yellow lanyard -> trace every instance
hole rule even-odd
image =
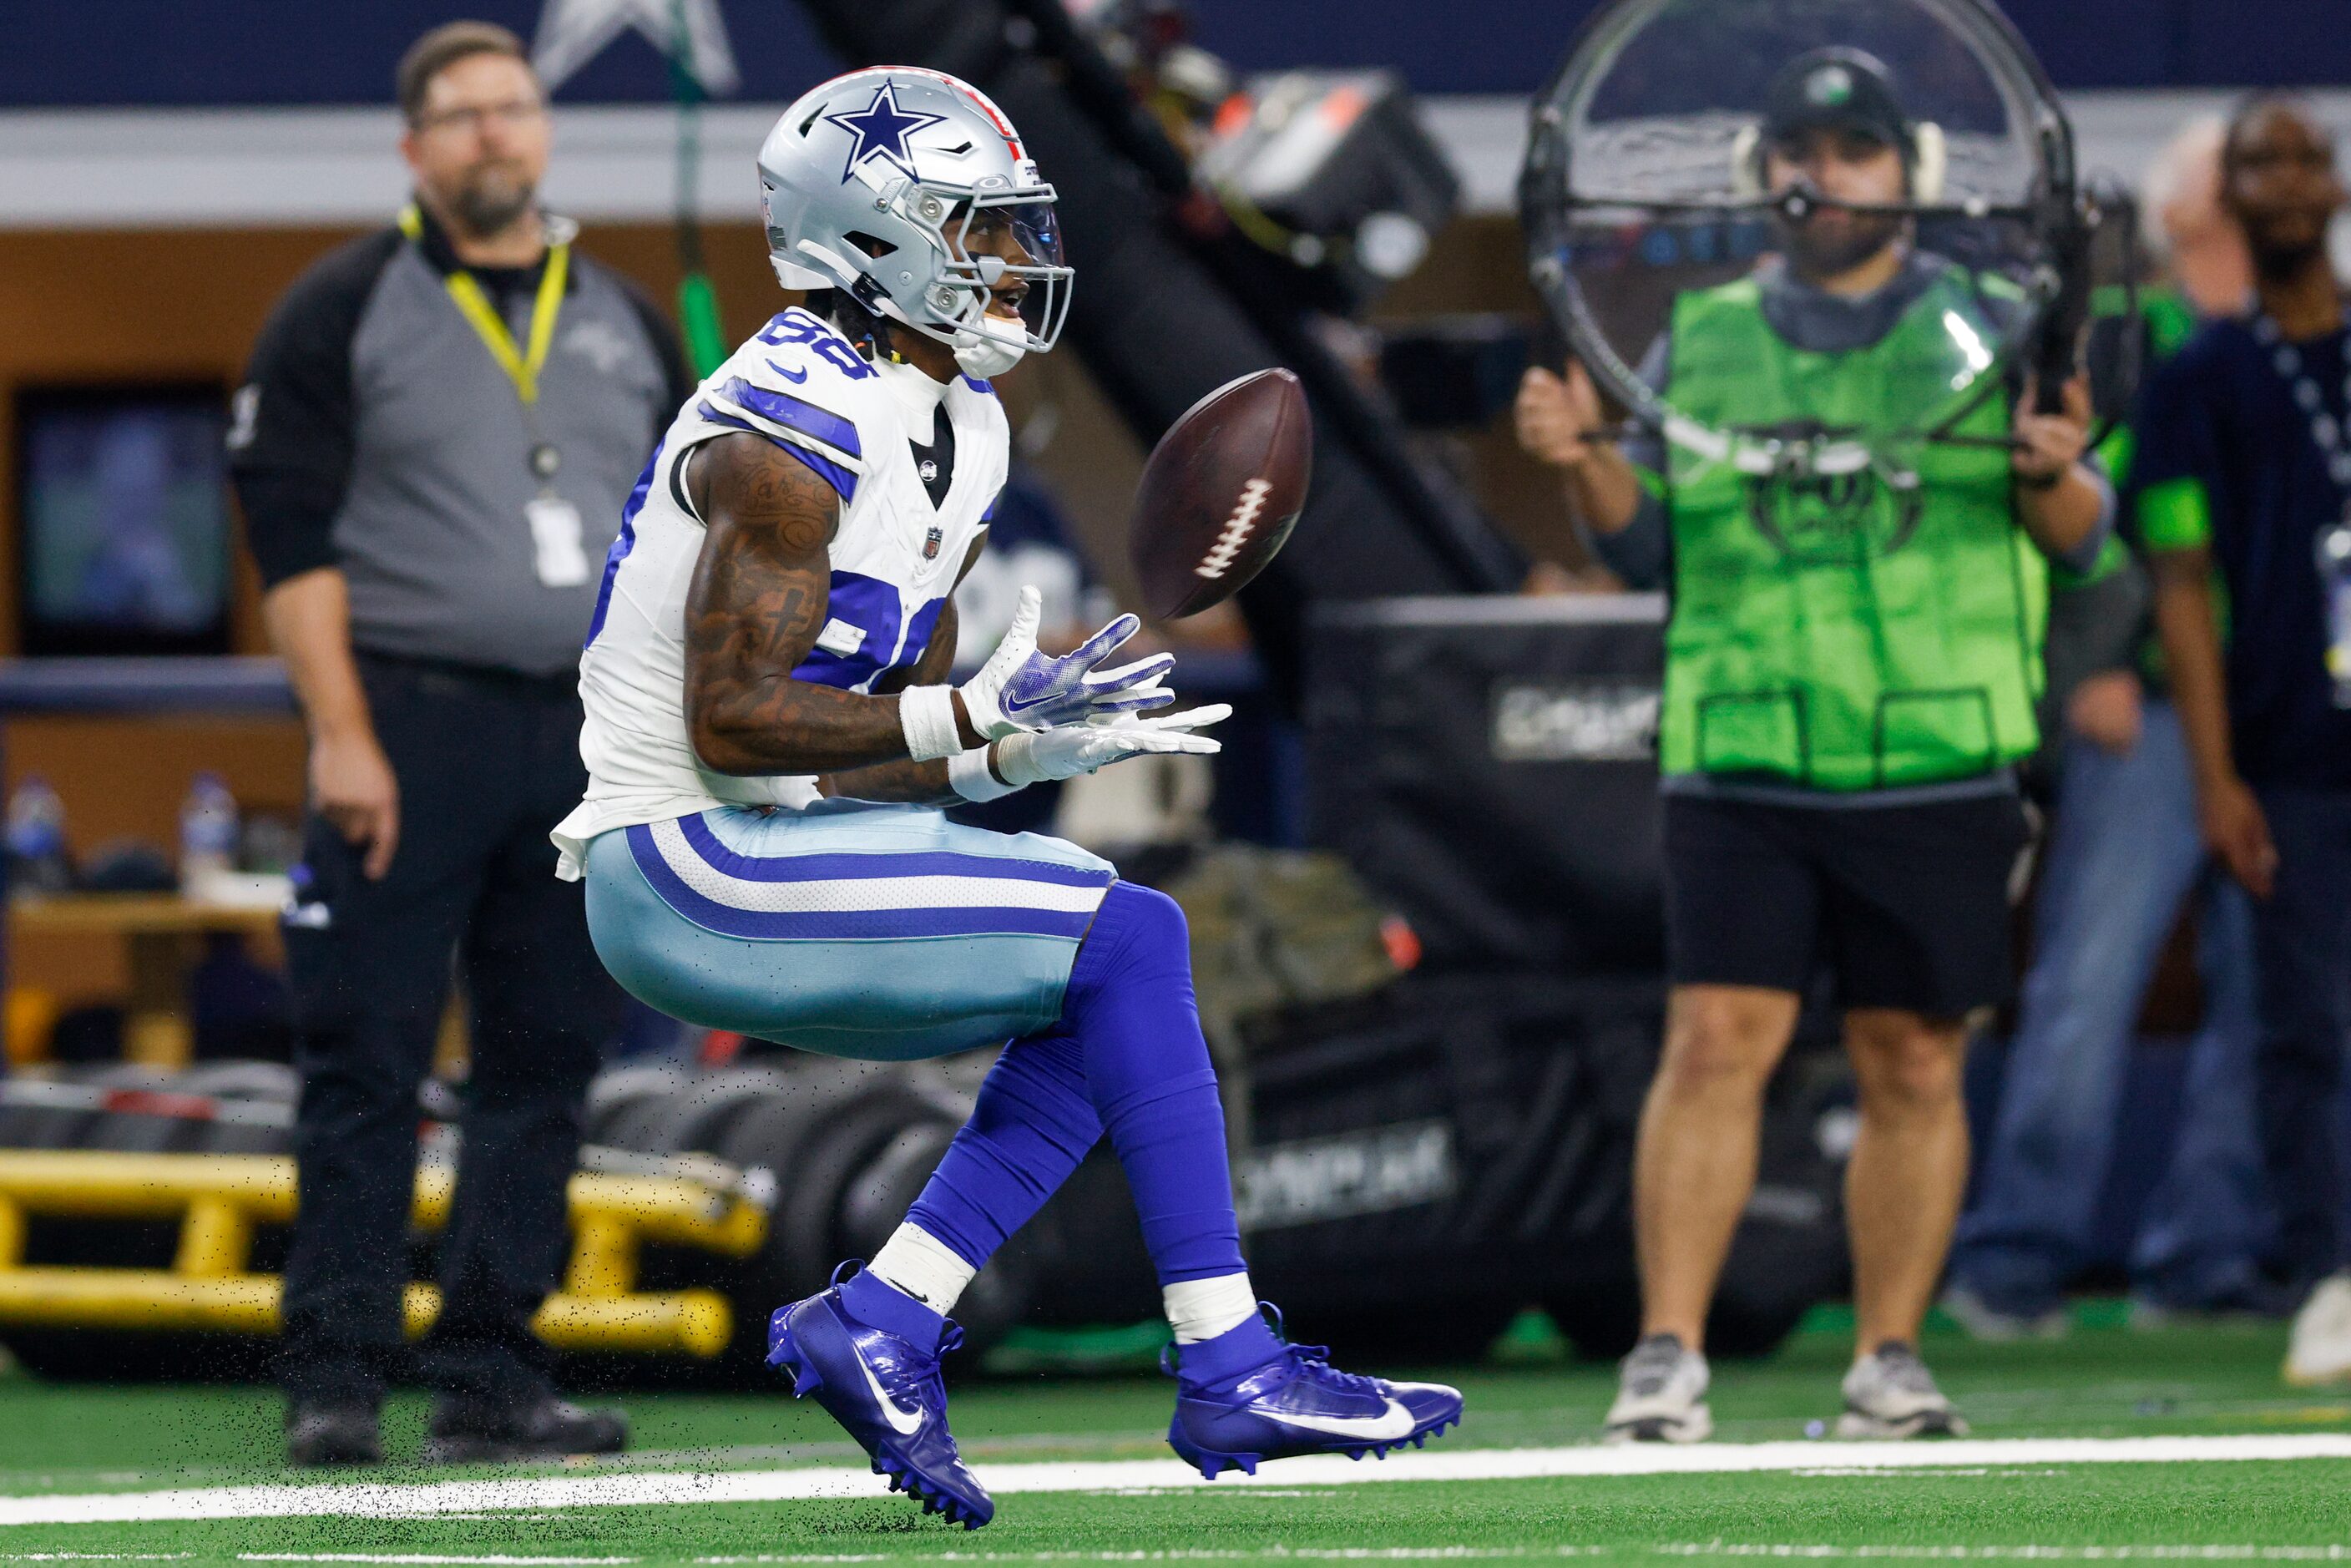
[[[512,382],[525,406],[537,403],[539,373],[547,359],[562,300],[568,272],[569,241],[550,245],[533,308],[527,354],[519,349],[506,324],[472,275],[462,268],[448,273],[444,284],[454,303]],[[423,222],[418,208],[413,203],[399,213],[398,225],[412,240],[422,240]]]

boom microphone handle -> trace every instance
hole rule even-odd
[[[2089,315],[2092,299],[2090,255],[2092,223],[2079,204],[2069,203],[2063,221],[2053,237],[2053,258],[2059,270],[2059,287],[2044,316],[2034,349],[2035,413],[2047,415],[2063,412],[2064,386],[2077,371],[2079,343]]]

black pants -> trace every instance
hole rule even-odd
[[[2260,788],[2259,795],[2279,855],[2273,896],[2254,904],[2261,1037],[2256,1061],[2256,1084],[2267,1170],[2280,1221],[2279,1261],[2291,1280],[2304,1286],[2351,1263],[2346,1220],[2346,1194],[2340,1102],[2346,1054],[2351,1052],[2351,791],[2279,786]]]
[[[528,1398],[547,1388],[547,1353],[528,1328],[569,1254],[565,1189],[576,1162],[585,1089],[620,1019],[621,998],[590,946],[581,884],[559,882],[549,831],[577,803],[586,780],[577,748],[581,713],[571,676],[544,680],[362,656],[360,664],[376,728],[400,785],[400,838],[386,877],[368,882],[358,852],[321,819],[308,823],[304,862],[311,878],[286,935],[302,1090],[298,1116],[299,1209],[286,1271],[282,1377],[291,1396],[372,1399],[404,1367],[402,1293],[409,1274],[410,1207],[418,1148],[418,1088],[429,1070],[455,957],[470,997],[473,1053],[455,1207],[440,1244],[443,1312],[419,1358],[422,1375],[441,1388],[496,1400]]]

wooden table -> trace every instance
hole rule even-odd
[[[184,985],[189,956],[205,933],[273,930],[277,910],[190,902],[176,894],[74,894],[9,902],[6,931],[116,936],[127,942],[133,988],[124,1047],[131,1059],[167,1066],[186,1062],[193,1039],[185,1009]],[[0,727],[9,718],[31,715],[289,715],[297,708],[283,666],[274,658],[203,656],[143,658],[64,657],[0,660]],[[0,944],[0,996],[7,985],[5,944]]]
[[[130,977],[123,1043],[126,1061],[171,1070],[186,1066],[193,1058],[193,1034],[185,995],[187,976],[199,957],[202,938],[218,933],[266,936],[276,930],[280,914],[276,907],[251,903],[206,901],[172,894],[69,894],[16,896],[8,905],[9,936],[68,936],[120,939],[125,944]]]

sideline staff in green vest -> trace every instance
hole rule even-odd
[[[1847,1186],[1859,1337],[1839,1434],[1894,1438],[1963,1429],[1916,1353],[1916,1335],[1943,1266],[1969,1157],[1959,1079],[1970,1016],[2002,999],[2010,987],[2006,881],[2025,833],[2011,765],[2035,749],[2048,556],[2088,568],[2111,524],[2112,490],[2085,461],[2087,391],[2069,386],[2064,413],[2034,414],[2019,389],[1982,401],[1958,428],[1982,444],[1916,444],[1900,454],[1920,482],[1903,489],[1874,474],[1755,480],[1685,450],[1606,444],[1593,384],[1573,366],[1563,378],[1531,371],[1518,407],[1521,443],[1564,471],[1569,501],[1605,561],[1634,580],[1668,579],[1673,598],[1661,733],[1671,992],[1664,1054],[1642,1119],[1635,1198],[1645,1321],[1607,1423],[1614,1439],[1696,1441],[1711,1432],[1702,1334],[1720,1266],[1754,1182],[1762,1089],[1788,1043],[1816,962],[1832,968],[1862,1105]],[[1914,246],[1907,217],[1821,204],[1780,224],[1780,250],[1744,279],[1681,297],[1643,372],[1681,412],[1718,426],[1798,423],[1883,428],[1942,396],[1920,378],[1949,376],[1998,338],[2005,294]],[[1918,173],[1921,142],[1883,65],[1859,51],[1831,48],[1797,58],[1771,84],[1755,157],[1766,190],[1808,186],[1829,202],[1900,203]]]

